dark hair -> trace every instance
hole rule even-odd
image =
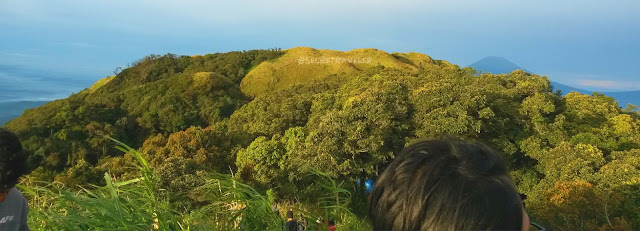
[[[23,151],[22,146],[17,136],[13,133],[0,127],[0,191],[5,191],[14,187],[20,177],[25,174],[27,170],[26,161],[26,157]]]
[[[293,218],[294,216],[293,211],[287,211],[287,215],[286,213],[287,218]]]
[[[507,173],[505,165],[498,153],[484,145],[447,137],[442,139],[417,142],[405,148],[386,169],[379,178],[370,197],[370,213],[374,230],[520,230],[522,225],[522,204],[516,189]]]
[[[331,218],[328,222],[329,227],[330,226],[335,225],[335,221],[332,219]]]

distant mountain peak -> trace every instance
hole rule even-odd
[[[499,56],[488,56],[484,58],[479,61],[486,60],[498,60],[514,64],[512,62],[503,57]]]
[[[486,73],[501,74],[509,73],[515,70],[524,69],[503,57],[497,56],[488,56],[468,66],[480,71]],[[530,71],[524,70],[528,72]]]

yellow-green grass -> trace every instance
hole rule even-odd
[[[110,82],[115,76],[109,76],[102,79],[101,79],[96,82],[90,87],[84,91],[82,92],[86,92],[89,93],[89,94],[94,92],[98,89]]]
[[[286,50],[284,55],[275,60],[263,62],[248,73],[241,82],[241,88],[244,93],[250,96],[257,96],[273,92],[287,87],[292,85],[319,80],[329,75],[347,73],[345,74],[355,73],[376,66],[383,66],[386,68],[393,68],[409,70],[417,70],[429,65],[439,65],[438,61],[434,60],[427,55],[413,52],[409,53],[395,53],[391,54],[377,49],[356,49],[346,52],[333,50],[317,49],[306,47],[297,47]],[[439,62],[444,65],[450,65],[452,64]]]

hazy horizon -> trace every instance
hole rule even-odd
[[[300,46],[346,51],[357,48],[374,48],[390,52],[419,52],[465,67],[487,56],[500,56],[534,73],[547,76],[553,81],[587,90],[608,91],[623,91],[640,90],[640,65],[640,45],[635,41],[640,33],[639,1],[602,2],[596,1],[535,2],[491,1],[459,1],[455,2],[433,1],[341,1],[307,2],[285,1],[266,2],[246,1],[227,2],[215,1],[148,1],[122,2],[65,0],[52,2],[27,0],[23,1],[4,1],[0,10],[0,26],[6,33],[0,34],[0,67],[14,67],[39,73],[58,73],[47,77],[23,75],[0,69],[0,85],[22,81],[25,88],[43,81],[60,85],[54,88],[67,93],[88,87],[94,81],[113,74],[113,70],[150,54],[173,54],[187,55],[279,47],[284,49]],[[45,90],[52,88],[47,84]]]

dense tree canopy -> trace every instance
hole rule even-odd
[[[374,65],[354,73],[333,73],[317,79],[280,87],[276,92],[250,97],[245,95],[240,86],[243,76],[261,62],[276,62],[282,51],[271,50],[227,53],[193,57],[168,55],[146,57],[101,85],[29,111],[6,125],[22,138],[34,171],[31,176],[73,184],[98,183],[104,171],[126,178],[128,170],[121,167],[130,157],[118,155],[104,135],[113,137],[138,148],[156,169],[163,186],[173,192],[189,191],[201,184],[203,173],[232,173],[245,182],[263,190],[272,189],[282,199],[292,199],[313,184],[306,173],[309,168],[320,169],[335,178],[350,181],[367,176],[376,177],[403,147],[412,142],[445,133],[483,142],[503,152],[519,191],[527,196],[525,202],[532,218],[542,224],[559,230],[628,229],[640,227],[640,119],[635,112],[622,110],[614,99],[604,95],[571,93],[563,97],[553,92],[548,79],[521,71],[498,75],[477,73],[472,69],[434,63],[406,69]]]

